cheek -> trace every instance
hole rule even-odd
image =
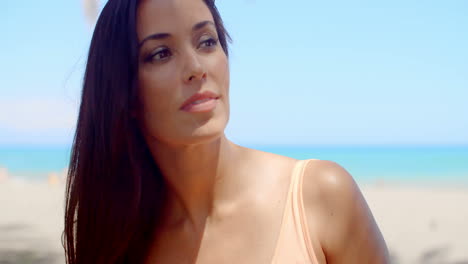
[[[174,91],[175,81],[174,71],[164,68],[156,70],[151,67],[147,67],[146,69],[142,69],[139,74],[139,82],[138,80],[140,96],[145,107],[153,108],[155,104],[156,105],[162,105],[166,104],[172,100],[170,91]]]
[[[229,89],[229,82],[230,78],[229,69],[229,65],[228,60],[224,53],[213,63],[212,68],[214,72],[213,76],[215,76],[217,84],[220,86],[221,92],[225,92],[227,93]]]
[[[142,70],[139,74],[139,91],[142,105],[141,109],[147,128],[150,123],[152,127],[160,125],[158,124],[164,122],[164,119],[174,106],[176,100],[175,99],[176,94],[174,93],[176,86],[175,80],[173,72],[164,70],[156,71]]]
[[[218,90],[222,95],[222,109],[222,114],[226,119],[226,123],[229,118],[230,108],[229,91],[230,81],[229,62],[225,54],[223,52],[221,57],[220,55],[217,60],[213,64],[213,78]]]

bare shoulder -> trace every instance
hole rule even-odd
[[[319,206],[328,211],[329,214],[334,214],[337,209],[339,210],[348,209],[348,205],[357,199],[365,202],[358,187],[353,178],[344,168],[335,162],[324,160],[310,160],[304,170],[303,191],[304,200],[306,206],[309,205]]]
[[[297,164],[297,160],[292,158],[272,153],[249,148],[241,147],[241,154],[242,160],[241,165],[236,167],[237,172],[243,172],[247,175],[247,179],[254,188],[256,188],[255,195],[257,198],[263,195],[267,203],[271,202],[272,197],[276,197],[281,200],[286,200],[286,196],[291,178],[291,174],[295,165]]]
[[[296,164],[297,160],[289,157],[276,154],[255,149],[240,147],[242,148],[245,164],[249,164],[251,169],[262,171],[262,174],[269,176],[278,174],[278,176],[283,177],[285,181],[289,181],[289,173],[294,166]]]
[[[327,263],[388,263],[388,252],[383,237],[362,194],[352,176],[340,165],[332,161],[310,160],[304,170],[303,189],[303,199],[311,241],[318,241],[326,259]]]
[[[304,195],[314,194],[315,195],[324,195],[324,198],[330,198],[339,199],[339,197],[328,197],[335,192],[345,192],[350,194],[354,193],[356,187],[352,176],[341,166],[335,162],[324,160],[310,160],[307,164],[307,166],[304,171]],[[308,190],[312,190],[314,192],[309,192]]]

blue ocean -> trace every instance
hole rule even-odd
[[[379,147],[351,146],[316,147],[278,146],[248,146],[261,150],[287,156],[298,159],[307,159],[311,158],[329,160],[337,162],[350,172],[358,183],[389,182],[425,182],[459,184],[468,185],[468,146],[383,146]],[[67,168],[70,155],[70,146],[0,146],[0,167],[7,168],[9,176],[33,180],[45,180],[50,172],[59,172]]]

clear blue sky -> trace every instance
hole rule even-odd
[[[329,2],[305,0],[217,0],[219,10],[234,41],[231,47],[231,119],[227,131],[229,137],[239,144],[293,144],[297,145],[362,144],[468,144],[468,1],[337,1]],[[7,0],[0,9],[0,31],[2,35],[0,46],[0,144],[69,144],[72,139],[86,55],[92,31],[85,21],[80,0],[19,1]]]

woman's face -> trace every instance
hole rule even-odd
[[[204,141],[211,140],[222,135],[227,124],[229,116],[229,103],[228,99],[229,81],[229,73],[228,60],[219,42],[212,15],[203,0],[145,0],[140,3],[137,13],[137,28],[138,40],[140,44],[138,81],[140,97],[143,104],[139,111],[140,122],[145,135],[157,141],[172,145],[181,145],[200,143]]]

